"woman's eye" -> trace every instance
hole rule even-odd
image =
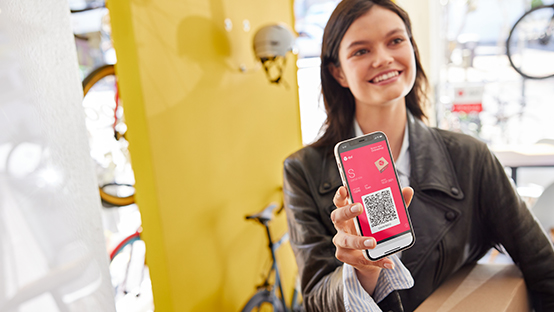
[[[352,55],[357,56],[362,55],[367,53],[370,52],[366,49],[361,49],[357,51]]]
[[[392,40],[393,45],[394,44],[398,44],[403,42],[405,40],[402,38],[396,38]]]

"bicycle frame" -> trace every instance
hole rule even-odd
[[[273,240],[269,227],[269,224],[273,218],[275,209],[280,208],[277,214],[283,209],[282,204],[275,203],[271,203],[259,212],[255,214],[245,216],[246,220],[255,220],[264,226],[268,242],[268,246],[270,250],[272,263],[266,276],[263,282],[256,287],[257,291],[247,302],[242,311],[253,311],[258,308],[264,303],[268,303],[273,306],[274,311],[284,312],[300,311],[304,311],[302,306],[298,299],[299,292],[298,281],[293,289],[292,298],[289,306],[286,303],[280,272],[277,262],[276,252],[281,246],[281,245],[289,240],[289,234],[285,233],[281,238],[276,241]],[[275,271],[275,279],[273,283],[270,283],[270,279]],[[279,290],[280,296],[277,295],[277,289]]]
[[[275,281],[274,285],[279,289],[280,296],[280,300],[284,307],[286,311],[290,311],[289,310],[286,304],[280,277],[279,269],[277,265],[276,252],[279,248],[284,242],[288,241],[289,237],[288,233],[285,233],[278,241],[274,243],[272,239],[267,220],[266,222],[262,222],[265,228],[268,240],[268,246],[270,250],[272,259],[272,264],[270,269],[264,282],[257,288],[268,288],[270,285],[268,281],[271,276],[272,271],[275,271]]]

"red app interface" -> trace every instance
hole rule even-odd
[[[351,194],[353,202],[362,203],[365,212],[358,217],[361,231],[363,236],[373,236],[378,242],[410,230],[406,213],[390,155],[385,140],[362,147],[341,153],[341,160]]]

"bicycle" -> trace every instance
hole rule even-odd
[[[554,30],[554,4],[550,5],[538,5],[523,14],[515,23],[510,32],[506,43],[507,55],[511,66],[522,76],[529,79],[542,79],[549,78],[554,76],[554,41],[552,37]]]
[[[134,176],[130,162],[130,157],[125,133],[127,129],[124,118],[114,64],[105,64],[106,60],[102,57],[102,65],[91,71],[83,80],[82,85],[84,93],[83,106],[85,110],[86,124],[91,150],[91,155],[97,164],[97,171],[99,183],[99,191],[103,206],[108,207],[132,205],[134,201]],[[101,28],[96,33],[100,33],[101,41],[100,45],[102,56],[111,48],[111,28],[109,24],[109,17],[105,0],[91,0],[78,7],[70,7],[71,14],[78,14],[90,11],[96,11],[102,14]],[[84,35],[74,34],[76,39],[88,41],[92,33]]]
[[[90,73],[83,81],[83,89],[84,93],[83,104],[85,111],[87,129],[90,135],[91,153],[98,165],[99,190],[102,202],[110,206],[126,206],[134,203],[134,181],[128,149],[128,143],[125,138],[126,127],[123,114],[123,109],[119,95],[114,66],[109,64],[100,67]]]
[[[109,269],[117,310],[126,311],[142,306],[154,310],[149,270],[146,261],[146,246],[141,237],[141,223],[139,210],[135,202],[134,173],[131,165],[126,134],[127,127],[125,120],[115,67],[109,59],[104,57],[106,52],[112,49],[110,27],[105,0],[93,0],[87,2],[84,8],[70,10],[72,14],[95,10],[102,14],[101,30],[83,35],[75,35],[76,44],[83,44],[90,39],[101,39],[100,48],[103,59],[93,62],[97,67],[89,72],[82,82],[85,119],[92,158],[96,164],[99,191],[103,208],[102,212],[107,251],[109,255]]]
[[[145,243],[142,239],[142,230],[140,213],[137,205],[121,206],[116,209],[103,209],[103,218],[104,232],[106,240],[106,250],[109,257],[109,269],[111,282],[114,290],[114,298],[119,311],[129,311],[123,306],[136,305],[140,302],[150,305],[152,293],[150,275],[148,266],[146,262],[146,247]]]
[[[287,232],[277,241],[273,243],[269,227],[269,223],[273,218],[275,209],[280,208],[277,212],[278,215],[282,210],[282,206],[275,203],[271,203],[261,211],[255,214],[246,216],[246,220],[251,220],[256,221],[265,227],[268,241],[268,247],[271,254],[272,264],[262,284],[258,285],[256,293],[249,299],[241,311],[243,312],[258,311],[293,312],[299,312],[304,311],[300,298],[300,293],[298,283],[294,287],[292,299],[289,306],[286,303],[276,258],[276,252],[282,244],[290,238]],[[275,275],[273,284],[269,282],[274,271]]]
[[[109,268],[112,281],[112,286],[114,286],[115,296],[116,300],[130,294],[137,297],[145,290],[141,285],[145,279],[149,279],[149,274],[145,259],[145,245],[140,236],[141,228],[132,234],[125,236],[109,253],[110,264]]]

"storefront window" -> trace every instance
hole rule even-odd
[[[554,135],[554,123],[550,122],[550,117],[554,111],[554,107],[550,104],[554,91],[554,80],[550,79],[541,80],[527,79],[520,75],[511,65],[506,52],[506,41],[515,22],[530,8],[531,2],[519,0],[498,1],[494,0],[450,0],[442,2],[442,15],[446,31],[443,39],[445,56],[441,69],[437,91],[437,120],[440,127],[469,134],[482,140],[491,146],[529,144]]]

